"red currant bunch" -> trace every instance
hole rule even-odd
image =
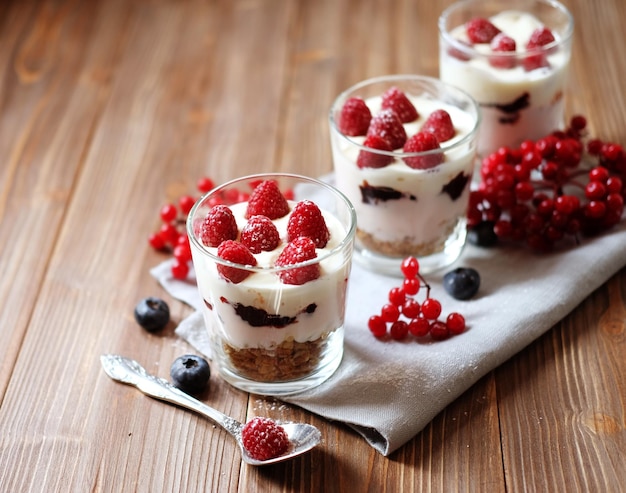
[[[382,338],[389,334],[392,339],[403,340],[410,334],[420,338],[428,335],[435,340],[444,340],[451,336],[464,332],[466,325],[465,319],[461,314],[454,312],[449,314],[445,319],[441,321],[442,307],[440,302],[430,296],[430,286],[419,272],[419,261],[413,257],[407,257],[402,261],[401,270],[404,278],[401,286],[393,287],[388,294],[388,302],[381,309],[380,313],[370,317],[368,321],[368,327],[375,337]],[[421,303],[415,298],[421,291],[425,291],[423,300]]]
[[[483,159],[480,171],[481,181],[477,190],[471,193],[468,214],[468,225],[470,229],[485,231],[485,226],[500,240],[523,243],[538,251],[549,251],[563,240],[577,240],[580,234],[590,236],[606,231],[621,221],[626,193],[626,152],[619,144],[586,138],[586,119],[582,116],[574,116],[566,130],[554,132],[536,141],[525,141],[517,148],[504,147]]]
[[[160,216],[161,224],[158,230],[150,235],[148,239],[149,244],[157,251],[172,253],[174,258],[171,268],[172,276],[177,279],[186,279],[190,269],[191,251],[189,241],[185,229],[186,218],[197,199],[190,195],[182,195],[178,200],[178,204],[170,203],[164,204],[160,210]],[[214,183],[210,178],[204,177],[197,181],[197,190],[202,194],[207,192],[214,188]]]

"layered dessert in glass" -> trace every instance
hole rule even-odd
[[[357,213],[357,237],[355,249],[355,259],[372,270],[398,276],[401,260],[410,255],[419,258],[422,271],[429,272],[449,265],[460,255],[466,239],[466,214],[476,154],[476,141],[480,119],[477,103],[465,92],[432,78],[408,75],[394,75],[364,81],[343,92],[332,105],[329,119],[336,185],[353,203]]]
[[[225,379],[242,390],[267,395],[285,395],[308,389],[326,380],[338,368],[343,352],[345,303],[355,230],[355,214],[352,205],[341,193],[328,184],[301,176],[284,174],[266,174],[246,177],[229,182],[211,191],[198,201],[188,216],[187,229],[190,241],[197,284],[204,303],[204,315],[211,343],[212,355]]]
[[[483,157],[504,146],[516,147],[525,139],[535,140],[564,125],[564,97],[571,54],[573,19],[568,10],[560,3],[550,0],[465,0],[456,3],[443,12],[439,19],[440,67],[440,80],[464,89],[479,102],[482,113],[482,125],[479,140],[479,155]]]

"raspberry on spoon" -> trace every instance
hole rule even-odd
[[[242,430],[242,440],[245,449],[252,458],[259,460],[268,460],[279,456],[285,453],[289,448],[290,443],[286,431],[272,419],[260,417],[255,417],[247,423]]]

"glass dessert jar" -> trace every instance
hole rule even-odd
[[[353,206],[343,194],[330,185],[314,179],[291,174],[261,174],[236,179],[207,192],[194,206],[187,219],[187,231],[190,241],[197,285],[204,304],[203,313],[209,336],[213,359],[224,379],[241,390],[264,395],[285,395],[306,390],[321,383],[331,376],[339,365],[343,354],[345,302],[354,242],[356,218]]]
[[[341,93],[331,107],[329,121],[336,185],[353,203],[357,213],[357,237],[355,247],[355,260],[374,271],[392,275],[400,275],[400,264],[408,255],[419,258],[421,272],[428,272],[445,267],[458,258],[464,246],[466,237],[466,220],[471,180],[475,162],[480,113],[476,102],[463,91],[433,78],[413,75],[393,75],[366,80]]]
[[[439,19],[439,67],[441,80],[459,87],[467,92],[479,103],[483,115],[478,150],[482,158],[503,146],[516,147],[525,139],[535,140],[563,126],[568,67],[570,62],[573,30],[573,17],[562,4],[552,0],[463,0],[454,4],[442,13]]]

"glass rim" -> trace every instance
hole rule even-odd
[[[404,74],[396,74],[392,75],[380,76],[363,80],[342,91],[334,100],[329,113],[330,128],[345,141],[363,151],[391,157],[398,159],[427,156],[449,152],[466,144],[474,138],[478,131],[481,123],[482,115],[478,102],[468,93],[464,90],[433,77],[420,75]],[[476,117],[472,129],[462,138],[452,144],[444,145],[437,149],[417,152],[387,151],[373,148],[362,145],[340,131],[335,118],[335,114],[338,109],[339,103],[347,99],[349,94],[369,85],[395,81],[412,81],[432,84],[466,100],[474,109]]]
[[[336,255],[345,250],[348,244],[353,242],[356,232],[356,211],[350,201],[342,192],[332,185],[312,177],[293,173],[272,172],[247,175],[224,182],[204,194],[195,202],[186,219],[186,232],[189,240],[196,248],[200,252],[214,262],[221,265],[248,271],[252,273],[276,273],[316,264]],[[237,183],[248,181],[273,179],[279,179],[284,178],[306,182],[312,185],[320,186],[332,195],[336,196],[346,207],[350,223],[341,241],[332,249],[321,256],[302,262],[285,266],[262,267],[236,263],[219,257],[208,250],[196,235],[193,228],[194,217],[200,208],[204,206],[207,199],[212,195]]]
[[[438,27],[439,33],[444,40],[450,45],[461,52],[473,58],[483,58],[495,56],[503,60],[544,54],[570,42],[573,35],[574,27],[574,17],[566,6],[556,0],[530,0],[530,3],[541,4],[549,6],[562,13],[567,20],[567,26],[563,35],[556,40],[549,44],[528,50],[517,52],[498,52],[497,54],[480,52],[472,47],[474,46],[464,43],[450,35],[450,31],[446,27],[446,22],[448,18],[454,11],[463,6],[471,4],[481,4],[485,0],[464,0],[461,2],[458,1],[447,8],[443,11],[438,20]]]

